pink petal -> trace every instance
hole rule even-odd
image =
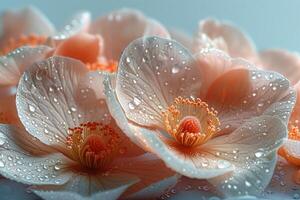
[[[0,172],[3,176],[12,180],[26,184],[36,184],[43,185],[54,184],[52,185],[63,184],[70,179],[70,174],[63,172],[63,170],[55,170],[63,167],[68,160],[61,154],[53,154],[53,150],[51,148],[44,145],[37,140],[31,136],[23,129],[19,129],[15,127],[7,125],[8,126],[2,125],[0,128],[0,140],[1,144],[0,149],[1,154],[0,163]]]
[[[256,195],[260,193],[268,184],[272,176],[276,161],[276,153],[286,135],[286,127],[279,118],[267,116],[260,116],[262,117],[253,118],[245,123],[239,128],[230,134],[229,135],[221,136],[211,140],[202,146],[206,151],[223,159],[228,161],[234,165],[235,170],[231,173],[211,179],[208,181],[215,185],[216,185],[221,192],[227,196]]]
[[[99,173],[98,175],[88,176],[85,174],[76,174],[74,173],[72,178],[65,184],[61,186],[38,186],[33,188],[33,192],[44,199],[49,200],[54,198],[57,199],[66,199],[81,200],[85,199],[96,200],[102,199],[109,200],[113,200],[118,199],[121,194],[130,186],[138,181],[137,178],[125,173],[113,173],[103,174]]]
[[[262,64],[264,69],[270,70],[278,72],[282,74],[290,80],[292,84],[296,84],[300,78],[300,56],[296,53],[294,53],[278,49],[269,49],[271,50],[267,50],[260,52],[261,65]]]
[[[149,37],[136,40],[129,45],[124,51],[121,58],[118,70],[116,82],[116,92],[119,100],[128,118],[137,123],[143,125],[147,125],[162,126],[162,111],[179,96],[186,97],[192,96],[196,97],[201,86],[201,79],[202,75],[193,58],[187,50],[175,41],[154,37]]]
[[[88,31],[91,21],[91,15],[89,12],[85,11],[75,14],[64,26],[64,28],[57,33],[55,35],[51,37],[51,39],[55,40],[53,41],[58,43],[62,40],[66,39],[75,35],[79,33],[86,32]]]
[[[12,86],[16,86],[18,83],[21,76],[25,70],[29,67],[35,62],[45,59],[50,51],[51,51],[51,48],[46,46],[29,47],[25,46],[27,47],[22,47],[15,50],[11,52],[6,56],[4,56],[0,57],[0,85],[4,86],[8,85]]]
[[[0,37],[0,47],[4,41],[10,38],[14,38],[19,37],[22,35],[26,35],[33,34],[47,36],[54,34],[55,30],[54,26],[53,25],[37,8],[33,7],[28,7],[20,10],[14,11],[6,11],[0,19],[2,21],[3,25],[2,29],[2,33]]]
[[[206,35],[211,39],[213,40],[217,40],[219,39],[224,40],[226,45],[228,49],[228,54],[232,57],[238,57],[250,59],[255,59],[256,55],[255,47],[254,46],[251,41],[246,34],[241,31],[236,27],[235,26],[228,23],[219,22],[219,21],[212,19],[207,19],[200,22],[199,27],[197,34],[199,36],[201,36],[200,32]]]
[[[105,16],[101,17],[94,22],[91,26],[91,33],[95,34],[99,34],[103,37],[104,41],[104,55],[108,60],[112,60],[117,61],[125,47],[131,42],[139,37],[156,35],[157,36],[168,38],[170,37],[166,29],[158,22],[152,19],[147,18],[141,13],[139,11],[127,9],[123,9],[116,11],[112,12]]]
[[[90,75],[84,64],[76,60],[62,57],[51,57],[51,58],[35,64],[27,70],[21,79],[17,93],[17,107],[20,118],[29,133],[36,137],[46,144],[59,145],[66,148],[65,142],[68,135],[67,129],[78,127],[81,123],[96,122],[110,123],[111,118],[106,108],[105,99],[101,99],[97,98],[97,93],[101,92],[101,85],[96,93],[90,85],[94,82],[90,79]]]
[[[98,61],[98,57],[100,57],[102,49],[103,44],[102,38],[99,36],[93,35],[86,33],[81,33],[73,36],[59,43],[55,49],[55,50],[52,55],[56,55],[63,56],[73,58],[81,61],[84,63],[94,63]]]

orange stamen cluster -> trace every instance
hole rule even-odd
[[[118,64],[117,62],[113,61],[109,61],[107,62],[101,62],[89,63],[86,65],[89,70],[92,71],[100,70],[101,71],[105,71],[112,72],[110,73],[116,72]]]
[[[172,105],[163,113],[164,123],[166,130],[177,142],[184,146],[189,147],[193,147],[198,146],[206,142],[211,138],[212,138],[217,131],[220,124],[219,120],[217,117],[217,112],[213,108],[209,108],[207,104],[199,99],[192,99],[177,97]]]
[[[16,38],[11,38],[8,40],[7,41],[3,48],[1,48],[0,53],[0,55],[5,55],[13,50],[22,46],[35,46],[44,44],[46,42],[47,38],[46,36],[41,36],[32,34],[30,35],[21,35],[20,37]]]
[[[78,161],[83,168],[90,169],[105,169],[111,163],[113,159],[119,151],[121,141],[120,137],[110,126],[95,122],[89,122],[81,125],[79,127],[73,128],[68,129],[67,145],[70,150],[74,160]]]
[[[299,140],[300,142],[300,134],[298,126],[296,126],[292,125],[289,129],[288,138],[294,140]]]

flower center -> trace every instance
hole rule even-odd
[[[289,129],[288,136],[288,138],[294,140],[299,140],[300,142],[300,132],[298,126],[296,126],[292,125]]]
[[[167,131],[177,142],[184,146],[189,147],[193,147],[198,146],[206,142],[211,138],[212,138],[217,131],[218,127],[220,124],[219,120],[217,117],[217,112],[213,108],[209,109],[208,104],[204,102],[199,99],[185,99],[181,97],[177,97],[172,105],[168,107],[167,111],[163,112],[164,124]]]
[[[87,122],[89,123],[82,124],[78,127],[68,129],[67,145],[70,150],[74,160],[78,161],[83,168],[90,169],[106,169],[113,160],[116,155],[120,152],[120,143],[121,141],[119,136],[110,126],[95,122]]]
[[[107,71],[113,73],[111,72],[116,72],[118,64],[118,63],[114,61],[102,62],[98,61],[100,62],[91,63],[87,63],[86,65],[89,70],[92,71],[100,70],[101,71]]]
[[[43,44],[46,42],[47,38],[46,36],[41,36],[32,34],[30,35],[21,35],[20,37],[16,38],[11,38],[8,40],[7,41],[3,48],[1,48],[0,53],[0,55],[5,55],[13,50],[22,46],[35,46]]]

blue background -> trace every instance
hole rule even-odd
[[[79,10],[90,10],[94,17],[102,15],[112,10],[125,7],[136,8],[142,11],[148,15],[160,21],[166,26],[170,28],[178,28],[191,34],[196,30],[198,21],[207,17],[213,17],[219,19],[231,21],[237,25],[249,34],[259,49],[276,47],[280,48],[284,48],[295,51],[300,51],[300,42],[299,38],[300,34],[300,1],[294,0],[279,1],[275,0],[230,0],[226,1],[218,0],[185,0],[181,1],[171,0],[102,0],[72,0],[68,1],[62,0],[25,0],[21,1],[13,0],[1,0],[0,5],[0,11],[10,8],[20,8],[30,4],[34,5],[43,11],[55,25],[61,26],[75,12]]]

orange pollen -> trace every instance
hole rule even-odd
[[[33,34],[29,34],[31,35],[21,35],[20,37],[16,38],[12,38],[8,39],[6,43],[2,49],[0,51],[0,55],[5,55],[17,48],[21,47],[22,46],[36,46],[44,44],[46,42],[47,38],[46,36],[41,36]]]
[[[288,137],[290,139],[295,140],[299,140],[300,142],[300,134],[298,126],[296,126],[292,125],[289,130]]]
[[[204,102],[199,99],[192,99],[177,97],[172,105],[171,104],[163,114],[164,124],[167,132],[179,143],[184,146],[189,147],[193,147],[198,146],[206,142],[211,138],[212,138],[217,131],[220,124],[219,120],[217,117],[217,112],[212,108],[209,109],[208,104]]]
[[[70,150],[74,160],[78,161],[80,165],[84,168],[89,169],[106,169],[113,160],[116,155],[120,152],[120,145],[121,141],[120,137],[110,126],[95,122],[87,122],[89,123],[82,124],[78,127],[68,129],[67,145]]]
[[[90,63],[86,64],[87,68],[91,71],[97,71],[95,70],[105,71],[112,72],[110,73],[116,72],[118,64],[117,62],[113,61],[109,61],[107,62],[100,62]]]

